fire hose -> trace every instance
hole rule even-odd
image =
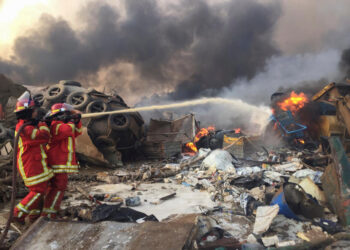
[[[17,161],[18,141],[19,137],[21,133],[25,127],[31,124],[31,122],[27,122],[22,125],[18,130],[16,134],[14,139],[13,156],[12,177],[12,191],[11,195],[10,212],[8,220],[5,227],[4,231],[1,236],[0,241],[0,246],[2,246],[9,229],[12,221],[13,219],[13,211],[15,206],[15,202],[17,193],[16,183],[17,175]]]

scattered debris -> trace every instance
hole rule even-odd
[[[273,205],[275,206],[259,206],[256,213],[256,218],[253,231],[254,234],[261,234],[267,231],[269,228],[273,220],[277,215],[279,210],[279,206],[277,205]]]
[[[309,100],[303,94],[277,95],[271,106],[275,108],[271,121],[262,136],[250,135],[243,129],[219,130],[212,126],[200,128],[193,114],[173,120],[152,120],[145,135],[138,134],[131,140],[134,148],[125,150],[116,141],[122,135],[116,127],[120,121],[139,122],[135,128],[129,123],[126,129],[138,131],[143,125],[143,119],[136,114],[110,118],[92,119],[85,126],[83,139],[76,144],[82,168],[79,176],[70,176],[71,183],[62,204],[61,217],[78,222],[59,222],[40,220],[21,236],[14,246],[23,246],[24,242],[33,242],[32,249],[38,249],[43,238],[54,239],[46,242],[52,249],[64,246],[69,240],[81,248],[91,246],[101,249],[123,249],[127,247],[131,249],[264,249],[268,247],[322,248],[334,246],[347,246],[350,220],[350,176],[346,142],[330,135],[328,139],[322,139],[311,136],[312,125],[300,119],[299,112]],[[0,124],[0,185],[0,204],[5,204],[10,200],[11,158],[12,151],[11,128]],[[108,96],[95,91],[80,93],[73,92],[70,81],[53,86],[59,88],[64,87],[66,95],[78,94],[89,99],[86,107],[97,112],[99,107],[104,109],[109,97],[114,102],[117,96]],[[122,167],[117,150],[135,152],[135,159]],[[15,227],[6,240],[10,246],[20,234]],[[265,143],[270,135],[277,135],[279,143],[271,145]],[[300,99],[302,103],[293,103],[291,98]],[[70,235],[67,239],[59,236],[64,234]],[[91,136],[91,130],[99,132]],[[121,99],[115,105],[122,105]],[[56,97],[65,100],[66,96]],[[44,93],[50,93],[51,87]],[[48,104],[44,100],[43,107]]]

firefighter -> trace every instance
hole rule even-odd
[[[79,111],[74,110],[72,106],[64,103],[57,103],[52,106],[48,115],[50,119],[52,119],[50,128],[51,136],[50,142],[48,146],[48,162],[54,173],[54,176],[50,182],[50,187],[44,202],[44,207],[41,215],[50,218],[56,218],[62,200],[68,183],[68,174],[78,172],[78,164],[75,153],[75,138],[81,134],[82,130],[81,115]]]
[[[35,102],[30,98],[30,94],[27,90],[17,101],[15,112],[18,122],[16,126],[16,133],[24,123],[29,123],[20,134],[18,143],[17,162],[17,168],[25,184],[29,190],[28,195],[14,208],[14,221],[24,225],[25,218],[28,216],[31,222],[40,216],[42,201],[48,186],[48,182],[53,176],[53,172],[48,166],[47,161],[46,146],[50,138],[50,131],[48,126],[44,123],[37,120],[38,111],[35,107]]]

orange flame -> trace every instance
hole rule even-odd
[[[281,110],[286,111],[288,110],[292,112],[293,114],[300,109],[303,108],[308,101],[308,100],[307,96],[303,93],[298,94],[293,91],[292,91],[289,97],[282,101],[283,102],[278,102],[277,104]]]
[[[237,128],[235,129],[234,130],[236,134],[242,133],[241,132],[241,128]]]
[[[198,142],[201,138],[208,135],[210,133],[208,132],[213,132],[215,131],[215,127],[214,126],[210,126],[207,128],[201,128],[199,132],[196,135],[194,139],[194,143]]]
[[[186,144],[186,147],[194,152],[198,152],[198,150],[194,143],[192,142],[190,142]]]
[[[305,144],[305,140],[303,139],[297,139],[298,142],[302,144]]]

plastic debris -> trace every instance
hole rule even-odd
[[[135,196],[137,197],[129,197],[125,199],[125,203],[128,207],[129,206],[133,207],[141,205],[141,201],[139,196]]]
[[[203,160],[201,166],[203,169],[207,169],[210,174],[214,173],[219,170],[227,172],[236,173],[235,168],[233,164],[234,159],[232,157],[227,151],[218,149],[213,151]]]

